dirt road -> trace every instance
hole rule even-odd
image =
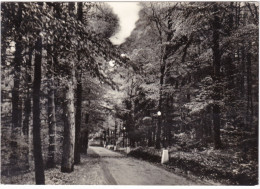
[[[186,178],[176,175],[165,170],[164,169],[144,161],[138,160],[134,158],[128,157],[116,152],[111,151],[101,147],[90,147],[88,150],[88,156],[86,157],[87,161],[92,162],[92,166],[96,166],[95,171],[92,171],[92,174],[96,172],[95,175],[99,178],[95,178],[96,182],[95,184],[116,185],[196,185],[202,183],[197,183]],[[86,183],[87,180],[83,178],[78,183],[87,184],[93,184],[95,183]]]

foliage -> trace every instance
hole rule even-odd
[[[2,75],[5,95],[2,99],[5,103],[5,107],[10,106],[10,99],[15,98],[11,95],[11,91],[18,90],[21,97],[18,101],[19,119],[29,119],[29,133],[16,132],[20,144],[25,144],[25,147],[18,145],[16,150],[21,150],[26,157],[13,157],[25,163],[25,168],[19,169],[14,169],[18,172],[28,168],[32,163],[31,151],[32,137],[31,133],[32,129],[32,116],[31,107],[32,103],[28,104],[30,109],[23,109],[25,105],[26,101],[32,102],[32,81],[35,62],[35,56],[39,55],[35,45],[38,38],[42,40],[42,51],[41,63],[42,77],[41,84],[40,97],[41,114],[39,118],[42,126],[41,130],[44,162],[46,162],[48,155],[48,127],[44,126],[48,123],[48,105],[47,100],[52,74],[54,80],[53,84],[55,96],[55,100],[57,123],[57,131],[55,135],[57,145],[56,152],[56,163],[60,162],[61,148],[63,138],[64,114],[65,110],[63,105],[68,102],[65,93],[70,84],[74,85],[71,91],[73,94],[76,86],[74,71],[77,67],[83,74],[82,80],[88,85],[85,89],[83,97],[87,103],[83,105],[84,110],[91,115],[89,123],[92,132],[97,130],[96,125],[100,125],[103,121],[106,114],[102,109],[102,103],[97,103],[102,97],[102,92],[105,87],[116,87],[111,76],[106,73],[106,66],[111,59],[119,66],[127,67],[128,58],[119,56],[121,55],[120,50],[111,43],[108,38],[113,35],[118,27],[118,18],[112,13],[111,9],[104,4],[94,3],[83,3],[83,13],[84,21],[78,20],[74,8],[77,3],[54,3],[50,2],[38,3],[33,2],[19,3],[6,2],[1,4],[2,24],[2,41],[1,45],[2,57]],[[6,149],[3,149],[2,158],[8,160],[10,155]],[[13,110],[5,108],[4,113],[0,116],[4,117],[9,114]],[[6,120],[5,128],[9,128],[13,131],[10,120]],[[14,141],[2,140],[2,144],[7,146]],[[19,77],[19,83],[15,85],[13,83],[14,77]],[[8,165],[3,167],[8,169],[8,166],[21,166],[19,165],[10,165],[8,161],[2,161]],[[18,62],[15,58],[17,54],[21,56]],[[102,29],[97,29],[101,24],[105,27]],[[84,117],[81,121],[86,125]],[[2,170],[3,175],[6,170]],[[104,85],[100,86],[101,81]],[[77,99],[70,98],[73,101]],[[6,132],[7,136],[11,134]],[[91,93],[87,93],[90,89]],[[17,46],[18,43],[22,45]]]
[[[104,3],[86,2],[82,3],[52,2],[35,3],[3,2],[1,6],[1,63],[2,67],[1,84],[3,132],[2,151],[3,167],[7,169],[14,164],[9,159],[26,162],[22,166],[32,168],[32,116],[35,112],[31,112],[33,85],[35,60],[40,57],[42,76],[40,94],[40,119],[44,161],[46,161],[49,143],[48,128],[48,100],[50,85],[54,91],[57,126],[56,139],[57,146],[56,163],[61,159],[61,145],[64,141],[64,121],[68,113],[64,104],[69,103],[81,108],[80,113],[81,133],[83,138],[88,136],[105,139],[106,133],[115,139],[129,138],[131,147],[158,145],[184,151],[181,156],[174,152],[170,164],[201,174],[211,174],[212,178],[223,178],[229,176],[232,184],[254,184],[256,176],[254,168],[257,148],[248,145],[258,137],[258,31],[258,3],[248,2],[142,2],[136,27],[129,38],[120,47],[115,47],[108,39],[119,30],[119,22],[109,6]],[[155,162],[159,161],[159,150],[139,148],[132,152],[133,156],[146,158]],[[230,150],[238,155],[241,160],[228,161],[229,155],[226,159],[219,156],[225,150]],[[214,141],[216,149],[222,147],[221,151],[213,151],[214,155],[206,154],[201,155],[204,151],[211,150]],[[9,147],[14,152],[16,146],[24,156],[19,159],[17,153],[9,153]],[[36,42],[42,39],[42,50],[38,52]],[[83,90],[81,96],[74,95],[79,87]],[[250,150],[245,156],[243,144],[247,145]],[[77,102],[78,98],[82,98],[82,104]],[[29,126],[27,133],[25,126],[27,122]],[[73,107],[70,114],[76,114]],[[69,120],[73,126],[74,118]],[[239,170],[235,170],[234,166],[239,166]],[[230,168],[224,172],[225,166]],[[6,170],[2,170],[2,174],[6,174]],[[193,158],[191,152],[196,154]],[[242,177],[246,179],[239,182]],[[83,6],[82,10],[77,6]]]

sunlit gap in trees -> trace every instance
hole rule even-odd
[[[140,7],[138,2],[107,2],[112,8],[114,12],[119,18],[119,30],[115,35],[110,38],[111,42],[115,45],[119,45],[123,43],[127,37],[129,37],[132,31],[135,27],[135,24],[136,22],[139,18],[139,12],[141,7]]]

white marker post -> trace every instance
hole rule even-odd
[[[131,150],[130,151],[130,147],[126,147],[126,153],[129,154]]]
[[[169,154],[168,150],[163,150],[162,156],[161,163],[162,164],[169,162]]]

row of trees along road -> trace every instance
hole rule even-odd
[[[162,3],[157,2],[149,3],[142,3],[142,9],[134,30],[131,35],[121,47],[125,50],[133,62],[140,66],[140,73],[136,74],[128,70],[129,75],[126,79],[126,96],[124,100],[124,111],[118,111],[119,116],[126,120],[126,129],[129,134],[131,147],[137,143],[158,148],[170,146],[176,142],[180,133],[192,138],[190,145],[201,143],[214,144],[214,148],[218,149],[227,145],[228,138],[221,137],[225,131],[236,130],[253,133],[255,140],[258,133],[258,23],[258,5],[254,3],[208,3],[184,2],[172,3],[168,2]],[[157,111],[161,111],[161,116],[156,115]],[[245,134],[243,140],[248,140]]]
[[[123,132],[123,136],[128,138],[132,147],[141,146],[160,148],[170,147],[185,151],[196,148],[207,149],[228,149],[237,154],[243,153],[241,162],[255,168],[257,160],[258,118],[258,8],[257,3],[233,2],[142,2],[136,27],[123,44],[119,46],[123,54],[107,40],[118,30],[118,19],[104,3],[47,3],[2,3],[1,9],[2,19],[1,51],[2,67],[2,115],[2,149],[2,175],[11,175],[35,168],[37,184],[44,184],[44,168],[51,168],[61,163],[61,172],[73,172],[73,165],[80,162],[80,152],[86,152],[88,134],[92,132],[114,131],[114,138],[118,137],[116,132]],[[117,121],[123,123],[116,129]],[[34,158],[35,166],[30,164]],[[111,68],[108,63],[116,64]]]
[[[119,64],[125,64],[126,58],[121,58],[119,50],[114,47],[108,39],[118,30],[118,19],[107,5],[103,3],[87,3],[83,2],[73,3],[48,2],[40,3],[21,3],[7,2],[1,4],[1,14],[2,18],[1,27],[2,34],[1,39],[2,81],[1,85],[2,107],[1,115],[2,119],[2,142],[1,171],[3,175],[14,175],[30,169],[34,169],[36,184],[45,184],[44,168],[52,168],[61,161],[61,172],[72,172],[74,164],[80,163],[80,151],[86,152],[86,144],[80,143],[87,140],[88,132],[91,131],[91,123],[96,124],[95,118],[91,113],[95,112],[97,116],[103,117],[97,102],[93,107],[92,102],[101,98],[102,84],[113,86],[113,82],[104,71],[106,62],[112,59]],[[34,158],[34,165],[31,164]]]

